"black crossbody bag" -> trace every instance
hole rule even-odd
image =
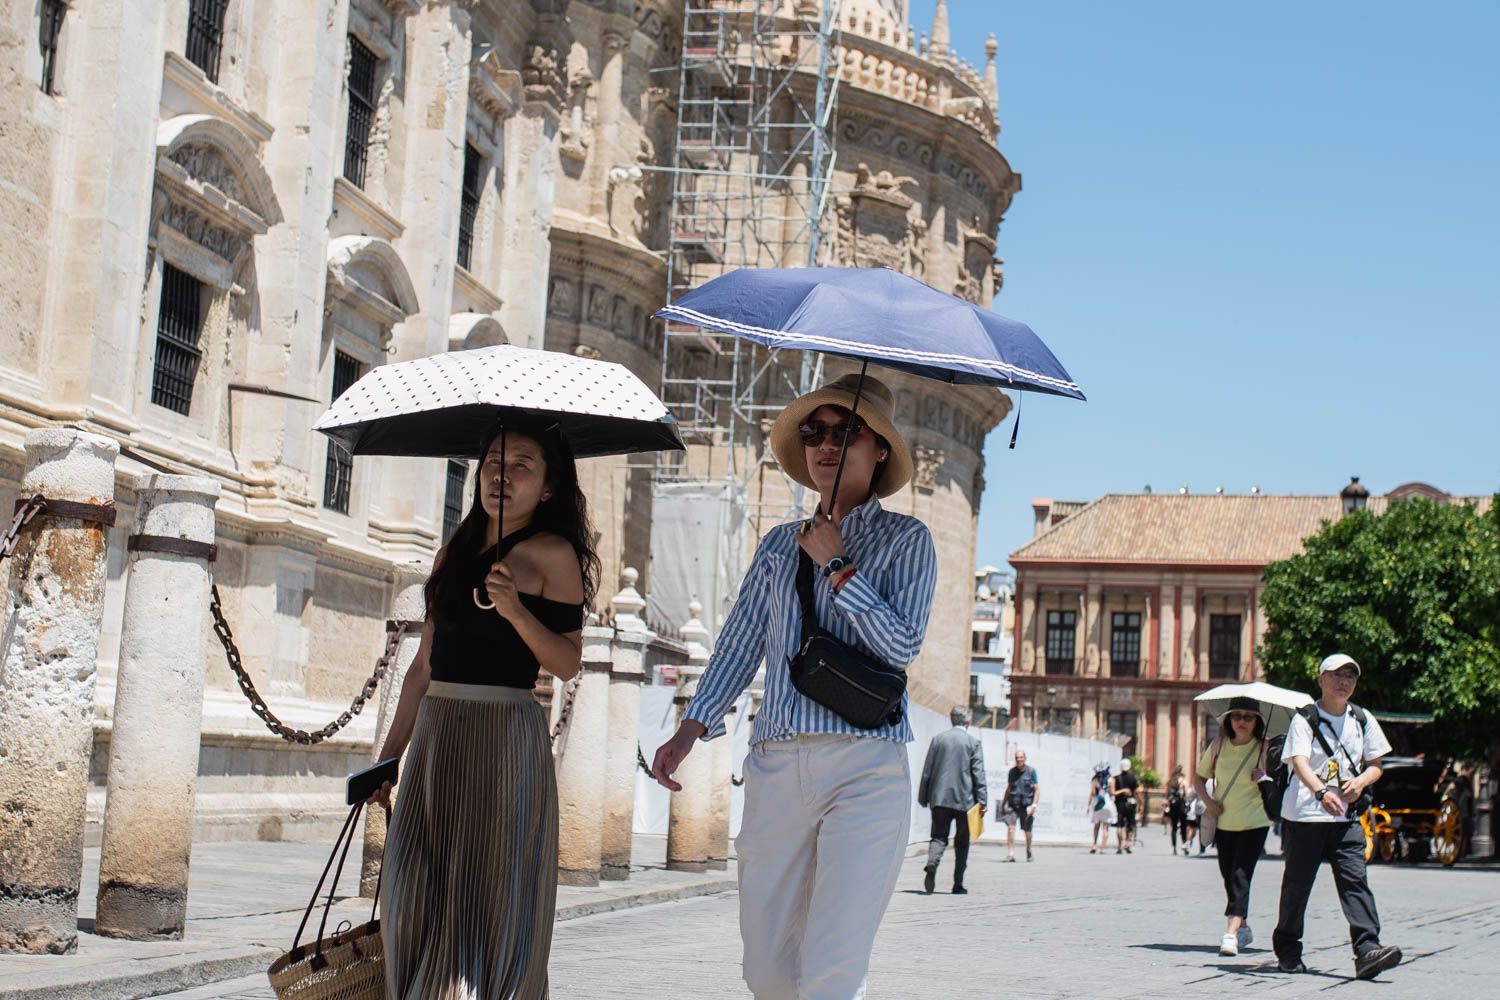
[[[819,625],[814,606],[813,583],[814,564],[806,551],[800,551],[796,585],[800,604],[802,645],[797,654],[787,661],[792,684],[800,693],[832,711],[851,725],[864,729],[875,729],[887,724],[897,724],[902,717],[902,700],[906,687],[906,673],[840,640]]]

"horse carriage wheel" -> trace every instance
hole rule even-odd
[[[1460,857],[1463,836],[1461,817],[1456,803],[1449,799],[1442,803],[1433,827],[1432,840],[1433,852],[1443,866],[1453,866]]]
[[[1379,858],[1382,862],[1391,863],[1395,861],[1401,852],[1396,831],[1392,830],[1382,830],[1377,837],[1377,849]]]

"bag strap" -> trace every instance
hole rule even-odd
[[[329,873],[333,867],[335,858],[339,857],[339,870],[341,873],[343,861],[340,855],[340,848],[347,855],[348,846],[353,840],[353,832],[356,827],[356,820],[363,806],[363,801],[352,806],[317,884],[294,937],[292,952],[296,952],[312,911]],[[338,874],[334,874],[334,881],[329,890],[329,900],[325,908],[319,935],[319,953],[321,953],[321,927],[326,925],[326,920],[338,879]]]
[[[1322,729],[1325,725],[1332,734],[1331,725],[1318,714],[1312,730],[1329,759],[1336,760],[1337,754],[1322,733]],[[1342,739],[1338,739],[1337,748],[1344,751],[1343,756],[1350,766],[1356,778],[1364,769],[1351,758],[1343,744]],[[1361,741],[1363,744],[1363,727],[1361,727]]]
[[[808,553],[799,547],[799,558],[796,579],[796,588],[801,608],[801,637],[804,644],[818,633],[820,628],[814,605],[813,578],[814,563]]]
[[[1215,801],[1221,803],[1227,801],[1229,791],[1243,772],[1252,757],[1257,756],[1253,753],[1247,753],[1241,761],[1231,778],[1230,782],[1226,784],[1221,794]],[[1211,773],[1215,772],[1219,753],[1216,751]],[[1220,743],[1223,738],[1219,738]]]

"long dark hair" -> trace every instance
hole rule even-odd
[[[585,497],[579,485],[575,460],[567,444],[555,427],[528,418],[506,421],[504,432],[529,438],[541,447],[546,470],[546,483],[552,495],[537,505],[530,523],[541,531],[553,533],[569,541],[577,555],[582,576],[585,608],[590,607],[597,591],[601,569]],[[483,480],[476,470],[471,506],[446,545],[446,555],[424,584],[424,598],[428,615],[459,596],[467,599],[469,584],[464,581],[465,565],[485,547],[489,517],[482,503]],[[481,464],[502,431],[498,425],[485,441],[477,457]]]

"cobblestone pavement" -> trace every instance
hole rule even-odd
[[[1227,993],[1292,998],[1339,990],[1383,998],[1483,998],[1500,996],[1493,971],[1500,952],[1500,868],[1372,867],[1372,881],[1385,927],[1384,940],[1404,948],[1408,961],[1370,985],[1354,982],[1347,933],[1326,869],[1309,905],[1306,960],[1313,974],[1289,977],[1276,972],[1269,946],[1281,873],[1279,857],[1264,858],[1256,876],[1251,921],[1259,939],[1236,959],[1217,956],[1223,896],[1213,857],[1173,857],[1154,827],[1133,855],[1091,855],[1083,848],[1039,848],[1035,863],[1005,864],[1003,847],[978,846],[971,855],[967,897],[948,895],[941,871],[937,895],[920,894],[921,859],[910,857],[878,939],[870,980],[872,998],[1072,998],[1221,997]],[[572,920],[557,926],[552,962],[553,997],[650,998],[746,997],[740,977],[736,895],[729,893]],[[247,978],[170,996],[183,1000],[266,1000],[272,996],[262,977]]]

